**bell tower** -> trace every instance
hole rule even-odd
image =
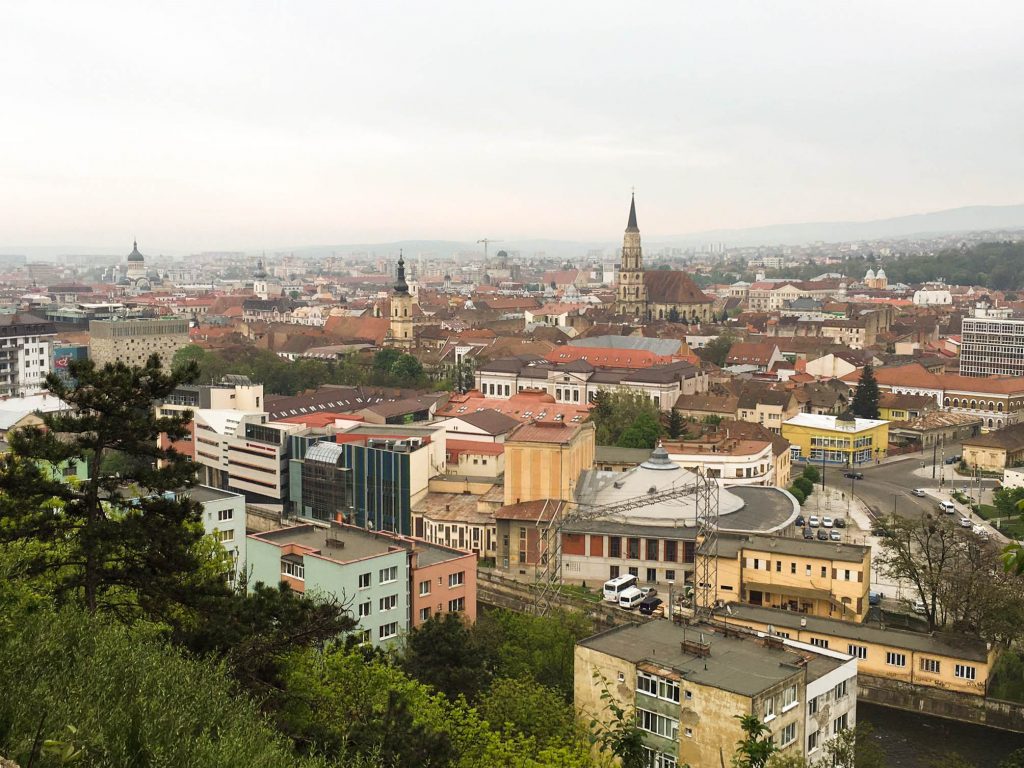
[[[634,194],[631,203],[627,226],[625,230],[619,274],[616,307],[616,314],[638,317],[645,317],[647,307],[647,298],[645,285],[640,232],[637,223]]]
[[[405,275],[405,265],[401,250],[397,268],[396,281],[394,285],[390,299],[390,327],[387,341],[388,345],[405,349],[409,349],[414,346],[413,301]]]

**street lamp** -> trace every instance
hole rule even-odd
[[[670,622],[672,621],[673,613],[673,594],[674,580],[668,580],[669,593],[668,598],[667,617]]]

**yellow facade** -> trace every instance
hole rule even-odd
[[[979,446],[964,444],[962,456],[965,463],[969,468],[975,468],[985,471],[999,471],[1005,469],[1008,465],[1007,450],[1001,447]]]
[[[832,416],[803,414],[782,424],[782,435],[793,445],[793,454],[813,464],[822,463],[823,457],[826,464],[846,466],[859,466],[871,464],[887,455],[889,422],[874,420],[857,420],[856,425],[844,426],[842,421]]]
[[[590,422],[577,425],[552,424],[548,426],[539,424],[527,424],[513,432],[505,444],[504,504],[508,505],[540,499],[556,499],[571,501],[581,472],[592,468],[594,463],[595,429]]]
[[[843,558],[825,554],[836,545],[801,540],[769,537],[753,537],[751,543],[740,546],[738,552],[721,554],[718,559],[718,580],[717,599],[727,603],[736,602],[774,608],[781,608],[816,616],[860,622],[866,618],[869,608],[868,594],[870,589],[870,547],[842,545]],[[719,546],[727,545],[729,539],[724,539]]]

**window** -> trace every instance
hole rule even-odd
[[[813,697],[808,703],[808,715],[813,715],[817,713],[818,709],[818,701],[819,697]]]
[[[834,699],[838,701],[846,696],[848,692],[848,683],[845,679],[838,684],[834,687],[833,691],[833,695]]]
[[[906,658],[905,654],[890,651],[886,653],[886,664],[890,666],[902,667],[906,667]]]
[[[818,747],[818,731],[815,731],[808,736],[808,743],[807,752],[809,753],[815,751]]]
[[[811,576],[811,567],[809,564],[805,566],[805,575],[807,576]]]
[[[640,555],[640,539],[636,538],[629,538],[627,541],[627,558],[632,559],[639,559]]]
[[[693,692],[689,690],[688,690],[684,692],[684,695],[686,700],[692,700],[693,698]]]
[[[825,566],[821,566],[821,578],[827,578],[827,567]]]
[[[419,621],[425,621],[429,620],[430,616],[430,607],[426,607],[419,610]]]
[[[431,584],[430,580],[420,581],[419,588],[419,595],[424,596],[429,595],[431,591]]]
[[[764,700],[764,722],[768,722],[770,720],[775,718],[775,701],[774,697],[770,697]]]
[[[678,739],[678,729],[679,725],[678,720],[664,716],[654,712],[638,708],[636,711],[637,717],[637,725],[640,729],[650,733],[672,739],[674,741]]]
[[[645,559],[650,560],[658,560],[659,544],[658,539],[647,539],[645,546]]]
[[[463,612],[465,609],[465,597],[460,597],[449,601],[448,606],[448,612]]]
[[[847,726],[848,721],[846,713],[841,716],[833,721],[833,734],[836,735],[847,729],[848,725]]]
[[[782,568],[782,562],[783,561],[780,560],[776,561],[776,572],[781,572]]]
[[[935,659],[923,658],[921,660],[921,671],[937,674],[940,674],[940,661]]]
[[[667,540],[664,544],[664,560],[668,562],[677,562],[678,550],[678,542],[671,540]]]
[[[233,509],[227,509],[225,510],[219,510],[217,514],[217,519],[221,522],[233,519]]]
[[[449,574],[448,583],[449,588],[453,588],[464,584],[465,574],[464,570],[460,572]]]
[[[782,708],[782,712],[787,712],[798,704],[797,695],[797,687],[793,685],[783,691]]]
[[[675,580],[676,576],[675,570],[670,569],[665,571],[665,579],[670,582]]]
[[[643,765],[647,768],[678,768],[678,763],[674,756],[659,752],[657,750],[644,746],[644,760]],[[692,736],[692,729],[686,729],[688,736]]]
[[[867,650],[866,646],[852,644],[848,644],[848,654],[859,659],[867,659]]]
[[[621,538],[612,536],[609,540],[609,557],[621,557]]]
[[[397,580],[397,566],[392,566],[388,568],[380,569],[379,574],[379,583],[384,584],[393,582]]]
[[[371,615],[371,601],[366,601],[358,605],[358,616],[362,618],[362,617],[366,617]]]
[[[398,622],[392,622],[384,625],[379,628],[379,640],[385,640],[397,636],[398,632]]]
[[[628,570],[629,575],[634,576],[638,576],[638,568],[636,567],[629,567]]]
[[[379,603],[379,610],[383,612],[395,609],[397,606],[397,595],[391,595],[380,598]]]
[[[300,580],[304,580],[304,563],[287,560],[282,560],[282,570],[281,571],[282,575],[286,575]]]
[[[792,561],[790,571],[791,575],[796,575],[796,563]]]
[[[644,672],[637,671],[637,691],[658,698],[676,703],[680,702],[680,688],[678,682]]]
[[[214,536],[217,541],[223,543],[232,541],[234,537],[233,534],[233,529],[228,529],[224,530],[218,530],[214,532]]]
[[[976,677],[976,667],[968,665],[956,664],[954,671],[955,677],[968,680],[974,680]]]
[[[780,740],[780,746],[783,748],[793,743],[796,739],[796,723],[790,723],[782,729]]]
[[[829,642],[827,639],[817,638],[811,637],[811,644],[817,647],[828,649],[829,647]]]
[[[359,575],[358,580],[358,589],[364,589],[371,587],[371,573],[364,573]]]
[[[657,583],[657,573],[656,569],[652,568],[646,568],[646,579],[648,583]]]
[[[612,565],[614,566],[610,566],[609,573],[609,578],[612,579],[618,578],[620,574],[620,567],[616,565]]]

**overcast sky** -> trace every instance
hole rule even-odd
[[[630,188],[635,186],[644,236],[789,222],[877,218],[965,205],[1024,203],[1024,2],[863,2],[606,2],[286,1],[100,2],[25,0],[0,6],[0,245],[91,245],[123,250],[136,235],[144,252],[384,241],[402,238],[501,238],[618,239],[624,226]]]

